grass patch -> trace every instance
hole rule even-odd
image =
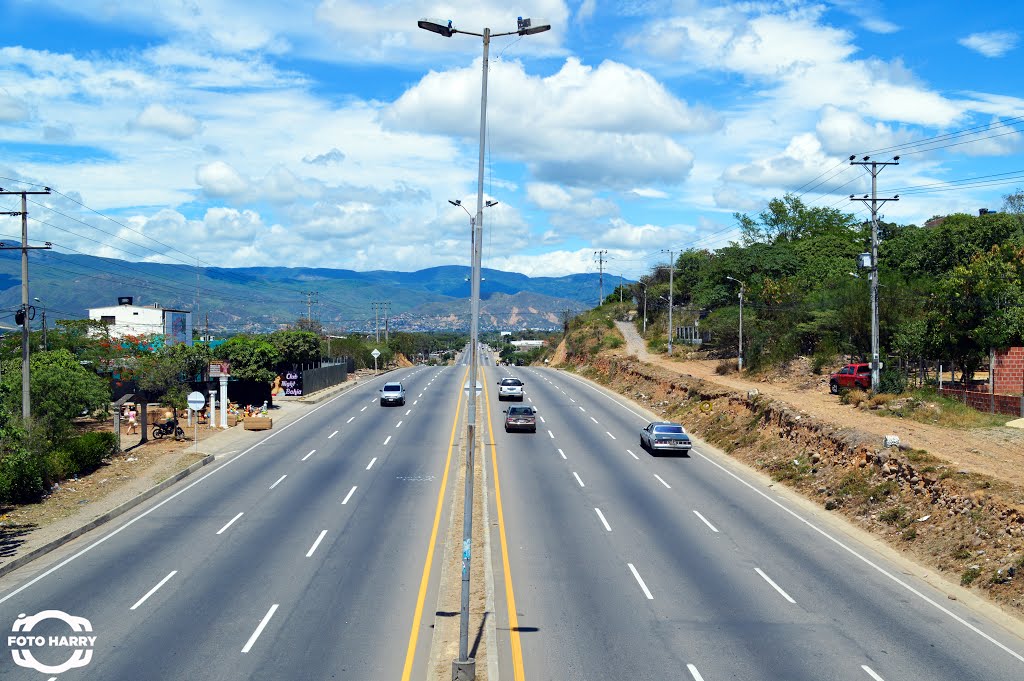
[[[836,495],[842,497],[851,497],[865,499],[869,497],[872,489],[870,482],[866,474],[859,470],[856,470],[846,474],[840,481],[836,491]]]
[[[962,586],[968,586],[976,580],[981,575],[981,569],[977,567],[970,567],[962,573],[960,582]]]
[[[974,410],[957,400],[940,395],[936,390],[924,388],[906,392],[898,396],[893,396],[886,404],[886,409],[879,409],[877,413],[955,429],[987,428],[1003,426],[1015,417],[997,414],[990,414]]]
[[[879,515],[879,520],[891,525],[898,526],[902,524],[906,516],[906,511],[902,506],[898,506],[882,511]]]

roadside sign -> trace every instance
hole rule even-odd
[[[480,394],[482,391],[482,383],[478,380],[476,384],[476,394]],[[469,386],[470,384],[468,380],[464,383],[464,392],[468,393],[470,389]]]
[[[229,375],[230,366],[228,362],[219,362],[215,361],[210,363],[209,370],[209,374],[211,378],[216,378]]]
[[[202,392],[194,391],[188,395],[187,402],[190,409],[197,411],[203,408],[206,403],[206,399]]]
[[[375,359],[379,358],[381,354],[379,350],[375,348],[371,353],[371,354],[374,358]]]

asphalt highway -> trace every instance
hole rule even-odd
[[[502,679],[567,681],[642,680],[857,681],[1016,681],[1024,677],[1024,641],[911,574],[825,517],[794,503],[724,456],[698,442],[690,457],[653,457],[639,447],[639,431],[649,418],[642,409],[574,375],[544,368],[495,366],[491,354],[483,353],[481,423],[488,474],[498,664]],[[0,626],[11,627],[18,617],[51,609],[88,619],[96,638],[88,665],[58,675],[64,679],[336,679],[398,681],[426,679],[444,528],[450,511],[439,504],[452,465],[450,455],[467,372],[465,351],[454,367],[402,368],[321,403],[285,426],[253,435],[254,444],[47,557],[0,579]],[[525,380],[526,402],[538,408],[538,433],[504,433],[496,383],[510,374]],[[382,408],[376,393],[385,378],[406,383],[407,405]],[[56,679],[15,665],[7,653],[0,661],[0,679]],[[34,649],[40,660],[52,665],[67,659],[67,651]],[[70,633],[51,622],[47,632]]]
[[[90,620],[96,639],[90,664],[61,675],[60,679],[357,679],[391,681],[402,678],[411,631],[425,630],[410,646],[415,659],[409,678],[424,678],[434,612],[432,595],[417,627],[412,626],[437,507],[465,367],[420,367],[388,373],[387,380],[404,380],[408,399],[404,407],[381,407],[377,402],[380,377],[323,404],[282,430],[271,430],[259,445],[152,500],[113,528],[96,531],[77,541],[69,559],[19,585],[18,570],[5,578],[0,596],[0,622],[9,627],[19,615],[55,609]],[[0,679],[43,679],[37,671],[16,667],[7,653],[0,662]],[[35,652],[54,664],[67,658],[67,653]]]
[[[649,420],[639,407],[574,376],[544,368],[498,367],[485,370],[508,552],[508,571],[500,557],[493,560],[498,583],[511,576],[516,622],[507,616],[508,590],[501,589],[497,628],[510,634],[499,639],[504,678],[566,681],[691,679],[695,680],[742,679],[753,681],[991,681],[1024,679],[1024,642],[996,624],[987,621],[844,533],[833,530],[782,500],[769,487],[705,447],[697,446],[690,457],[653,457],[639,447],[639,431]],[[508,374],[524,379],[527,401],[538,409],[538,433],[504,433],[495,383]]]

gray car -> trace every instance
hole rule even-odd
[[[498,381],[499,388],[498,395],[499,401],[507,399],[522,401],[524,398],[524,382],[515,377],[507,377]]]
[[[387,382],[381,387],[379,402],[381,406],[392,405],[397,405],[401,406],[405,405],[405,399],[406,395],[404,387],[401,382]]]
[[[640,431],[640,446],[655,454],[661,451],[680,452],[687,455],[692,447],[691,441],[683,426],[679,424],[670,422],[652,422]]]

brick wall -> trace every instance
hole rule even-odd
[[[1020,395],[1024,390],[1024,347],[1013,347],[995,351],[994,380],[994,392],[1006,395]]]
[[[1020,416],[1024,417],[1024,409],[1022,409],[1022,399],[1020,395],[996,394],[992,397],[988,392],[970,391],[965,392],[961,389],[953,388],[944,388],[940,391],[944,396],[964,402],[971,408],[984,412],[990,412],[994,400],[995,412],[1000,414]]]

